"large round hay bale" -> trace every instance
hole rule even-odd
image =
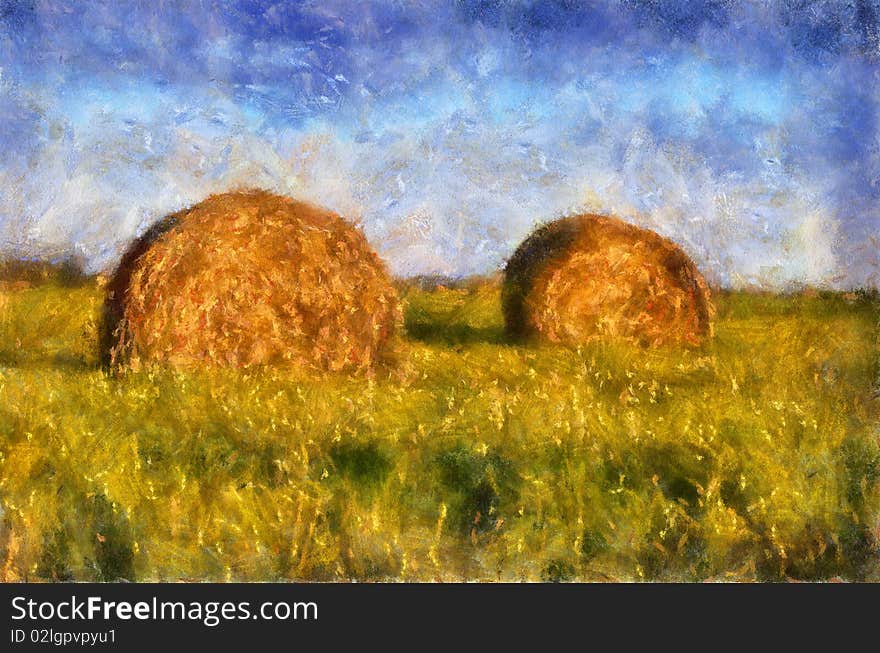
[[[154,361],[176,367],[211,365],[243,367],[266,364],[289,364],[335,371],[369,368],[381,358],[400,319],[397,297],[385,267],[359,230],[331,211],[263,191],[242,191],[212,196],[195,206],[164,218],[132,245],[108,283],[101,342],[105,362],[113,367],[137,367]]]
[[[535,337],[555,342],[574,344],[605,336],[618,337],[648,345],[672,343],[697,345],[711,332],[712,308],[708,286],[692,261],[677,245],[653,232],[610,217],[586,214],[560,219],[539,228],[520,245],[507,264],[502,294],[503,312],[508,333],[515,338]]]

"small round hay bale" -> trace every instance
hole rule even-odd
[[[502,295],[503,312],[508,333],[515,338],[537,338],[555,342],[575,344],[606,336],[617,337],[647,345],[660,345],[670,343],[697,345],[712,333],[711,320],[714,313],[707,284],[692,261],[677,245],[653,232],[610,217],[586,214],[557,220],[539,228],[520,245],[506,266]]]
[[[164,218],[133,244],[108,283],[102,330],[103,361],[113,368],[134,368],[154,362],[180,368],[208,365],[242,367],[267,364],[288,364],[334,371],[370,368],[381,358],[401,318],[396,293],[384,265],[358,229],[330,211],[267,192],[256,190],[215,195],[188,209]]]

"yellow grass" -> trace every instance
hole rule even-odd
[[[875,577],[878,516],[878,306],[870,297],[833,294],[810,296],[718,295],[714,340],[701,349],[647,348],[601,340],[581,348],[513,346],[504,340],[498,288],[490,283],[432,291],[402,288],[408,330],[397,369],[381,369],[372,379],[312,375],[275,367],[184,372],[152,370],[112,377],[98,367],[96,322],[103,294],[95,284],[74,288],[48,284],[3,292],[0,322],[0,503],[4,512],[0,549],[0,572],[4,579],[247,580],[724,580]]]

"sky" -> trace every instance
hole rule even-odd
[[[535,226],[561,216],[584,211],[612,214],[656,231],[682,245],[714,285],[776,289],[813,285],[833,288],[880,287],[880,1],[685,0],[543,1],[488,0],[385,2],[164,1],[0,0],[0,253],[8,256],[79,259],[91,271],[110,270],[133,239],[162,216],[229,189],[261,187],[326,206],[358,224],[395,275],[436,274],[458,276],[496,271]]]

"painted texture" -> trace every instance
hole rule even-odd
[[[646,349],[624,343],[596,342],[578,348],[512,346],[505,341],[497,283],[473,281],[459,288],[400,287],[407,310],[406,356],[400,367],[369,379],[299,373],[288,367],[143,372],[110,378],[97,367],[96,326],[104,292],[90,283],[77,288],[48,284],[4,293],[5,308],[0,325],[0,482],[5,514],[0,566],[5,579],[231,580],[699,580],[876,579],[880,460],[873,381],[878,373],[877,334],[880,306],[870,296],[831,294],[785,296],[720,293],[715,337],[703,350]]]
[[[532,2],[291,2],[255,1],[151,3],[14,0],[2,3],[0,24],[0,245],[10,253],[80,257],[92,271],[114,265],[132,238],[163,216],[234,187],[262,187],[316,203],[361,221],[367,236],[397,275],[486,273],[498,268],[536,224],[573,212],[609,212],[657,231],[681,244],[713,283],[776,288],[808,284],[847,288],[878,284],[878,8],[875,2],[722,1]]]
[[[158,363],[180,368],[215,366],[294,365],[334,371],[368,370],[388,354],[388,344],[397,329],[400,315],[396,293],[385,267],[359,231],[339,216],[310,205],[259,190],[214,195],[187,210],[167,217],[130,248],[108,285],[101,336],[104,361],[117,370]]]
[[[878,146],[878,8],[873,2],[434,2],[86,2],[0,1],[0,576],[0,580],[513,580],[880,580],[880,351]],[[646,235],[572,257],[571,274],[539,277],[538,308],[560,285],[607,324],[632,288],[668,290],[665,313],[698,319],[693,338],[677,338],[655,320],[648,338],[589,337],[587,342],[521,342],[504,330],[501,270],[527,235],[562,215],[605,213],[659,233],[688,271],[684,284],[641,247]],[[712,289],[712,329],[702,323],[703,276]],[[391,297],[398,297],[405,322],[394,338],[381,326],[396,321]],[[551,327],[583,334],[591,325],[552,318]],[[256,204],[227,192],[267,188]],[[372,365],[386,343],[394,355]],[[634,303],[636,320],[652,307]]]
[[[513,337],[540,338],[553,342],[579,344],[598,338],[621,338],[651,346],[673,343],[695,346],[711,335],[711,319],[714,312],[707,283],[688,256],[673,243],[648,230],[638,228],[611,217],[581,214],[551,222],[530,235],[512,256],[505,267],[502,307],[508,332]]]

